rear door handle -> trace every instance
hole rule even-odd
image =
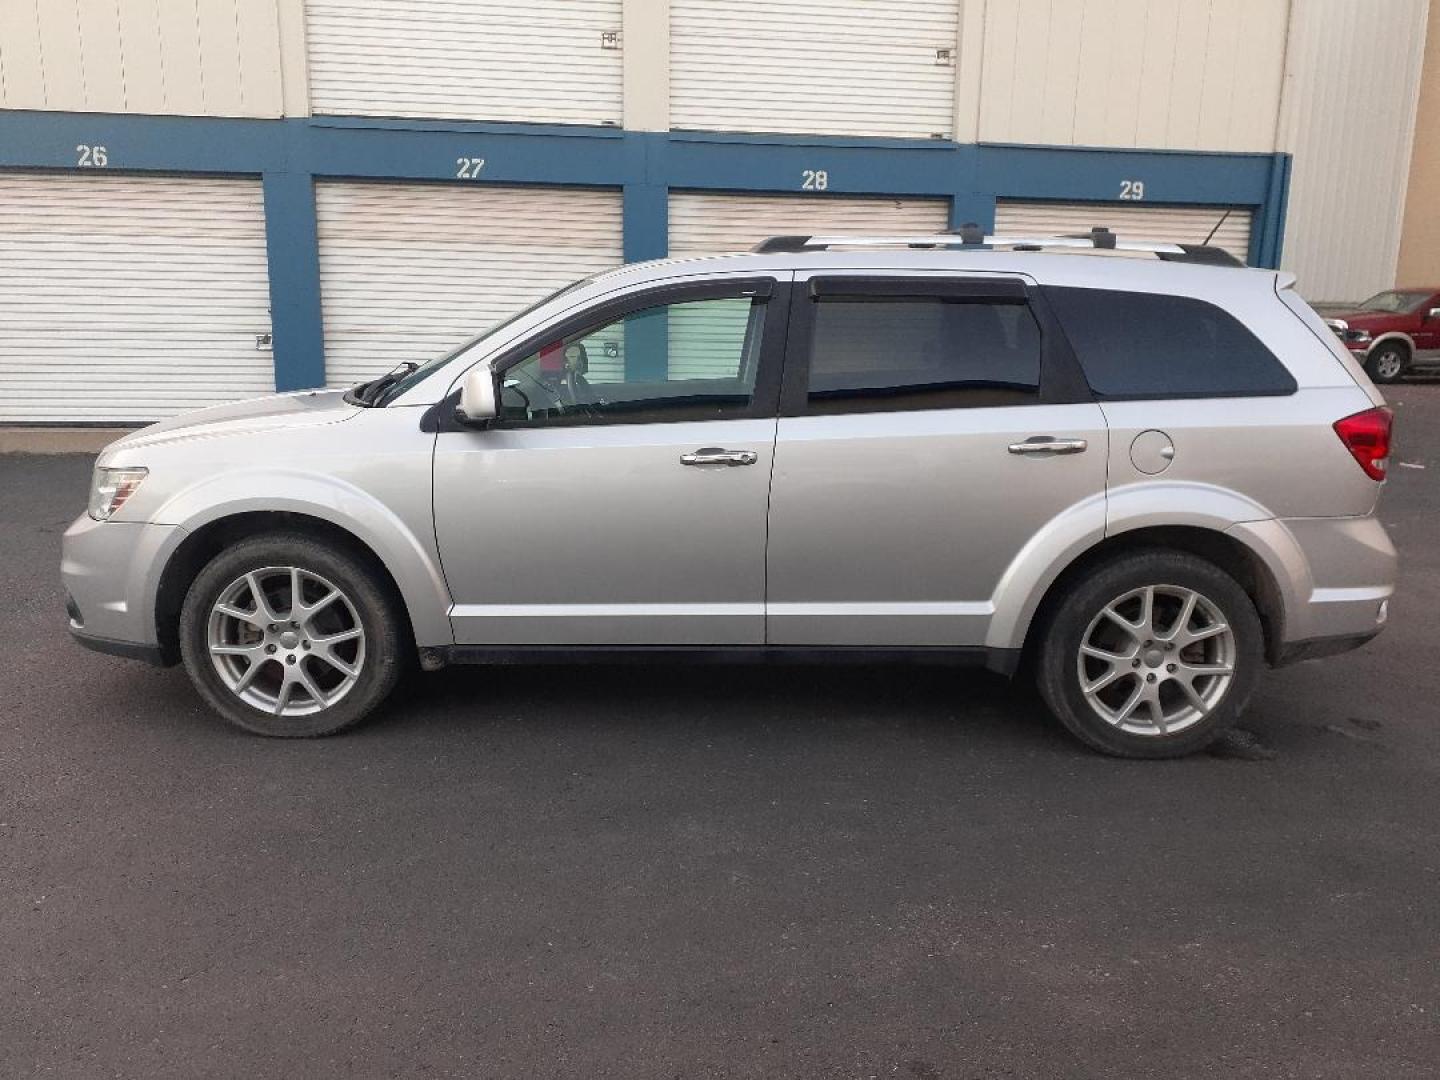
[[[1027,455],[1051,455],[1074,454],[1086,451],[1088,447],[1088,440],[1076,438],[1061,439],[1050,436],[1034,436],[1023,442],[1010,444],[1008,448],[1010,454]]]
[[[680,459],[682,465],[691,466],[718,465],[731,466],[747,466],[757,464],[758,454],[747,450],[728,450],[719,448],[707,447],[682,455]]]

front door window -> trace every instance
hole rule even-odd
[[[753,402],[766,304],[758,298],[742,296],[678,302],[644,308],[550,341],[502,372],[500,420],[510,426],[544,426],[593,422],[645,423],[672,420],[720,419],[747,415]]]

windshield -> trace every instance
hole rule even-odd
[[[425,362],[390,386],[377,404],[383,405],[397,398],[466,353],[472,348],[543,306],[566,294],[589,284],[595,280],[594,276],[575,280],[511,316],[493,325],[452,352]]]
[[[1416,310],[1432,295],[1427,292],[1401,291],[1391,290],[1379,293],[1361,304],[1359,310],[1398,314],[1408,314]]]

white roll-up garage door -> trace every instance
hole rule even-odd
[[[257,336],[271,332],[262,192],[257,180],[0,174],[0,422],[144,422],[218,402],[274,392],[272,353],[257,349]]]
[[[1248,262],[1253,211],[1246,208],[1154,206],[1129,203],[1070,203],[999,200],[996,207],[996,235],[1059,235],[1088,232],[1092,227],[1107,226],[1123,240],[1201,244],[1215,230],[1211,244],[1225,249],[1243,262]]]
[[[314,113],[620,125],[622,118],[622,52],[605,44],[605,35],[621,29],[621,0],[568,0],[564,3],[529,3],[524,0],[310,0],[305,4],[312,109]]]
[[[671,124],[677,129],[812,133],[896,137],[949,137],[953,131],[956,68],[952,65],[957,38],[959,0],[803,0],[786,4],[760,0],[671,0]]]
[[[444,353],[569,282],[619,264],[622,259],[621,197],[615,190],[534,188],[464,185],[362,183],[333,181],[316,184],[327,384],[353,384],[408,360],[422,361]]]
[[[950,204],[943,198],[887,198],[832,196],[712,194],[711,193],[673,193],[669,201],[669,248],[671,255],[685,255],[745,251],[772,235],[851,233],[882,233],[931,234],[946,231]]]

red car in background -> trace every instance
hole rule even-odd
[[[1325,320],[1365,368],[1374,383],[1392,383],[1412,371],[1440,368],[1440,288],[1405,288],[1384,291],[1370,298],[1352,311],[1335,314]]]

